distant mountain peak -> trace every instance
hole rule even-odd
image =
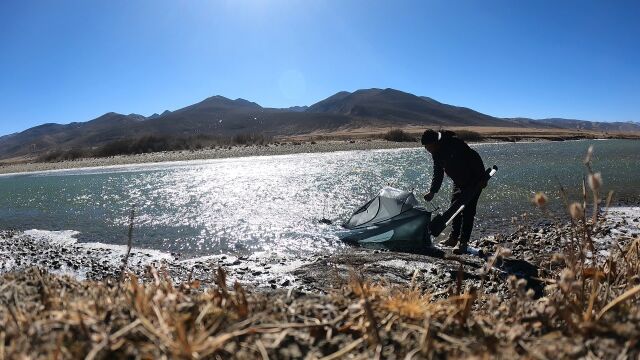
[[[208,98],[198,103],[193,105],[194,106],[219,107],[223,108],[246,107],[259,109],[262,107],[256,103],[240,98],[233,100],[220,95],[216,95]]]
[[[305,112],[308,108],[308,106],[292,106],[290,107],[281,109],[283,110],[293,112]]]
[[[254,102],[241,98],[236,98],[238,99],[232,100],[237,104],[246,106],[251,107],[261,108],[261,106]]]
[[[134,113],[130,113],[130,114],[126,115],[131,118],[139,121],[143,121],[147,119],[148,118],[144,116],[139,114]]]
[[[408,105],[411,107],[421,106],[426,107],[427,105],[424,100],[412,94],[389,88],[382,89],[378,88],[370,88],[368,89],[360,89],[353,92],[343,91],[337,93],[317,103],[310,106],[307,110],[309,112],[322,112],[338,114],[362,116],[373,116],[379,113],[377,110],[372,112],[368,110],[378,107],[394,107]]]
[[[154,113],[146,118],[149,119],[155,119],[162,116],[165,116],[172,113],[168,110],[164,110],[161,114],[155,113]]]

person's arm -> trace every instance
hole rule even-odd
[[[443,180],[444,174],[444,170],[441,162],[440,162],[438,157],[434,156],[433,159],[434,160],[433,177],[429,192],[433,194],[437,193],[440,189]]]

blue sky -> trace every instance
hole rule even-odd
[[[0,134],[15,132],[46,122],[64,123],[89,120],[109,111],[146,114],[176,109],[217,94],[233,98],[241,97],[271,107],[309,105],[341,90],[391,87],[457,105],[470,107],[493,116],[561,117],[603,121],[640,121],[640,1],[468,1],[284,0],[170,1],[156,0],[52,1],[2,0],[0,8]]]

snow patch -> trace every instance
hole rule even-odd
[[[163,261],[173,261],[173,256],[169,253],[157,250],[138,248],[132,248],[129,256],[128,263],[137,266],[144,266]],[[79,243],[78,245],[83,248],[105,253],[105,260],[111,265],[115,267],[121,266],[124,257],[127,251],[127,246],[101,243],[97,242],[90,243]]]
[[[53,231],[33,229],[31,230],[26,230],[23,234],[32,238],[36,240],[48,243],[53,245],[57,245],[66,246],[76,244],[77,242],[76,236],[80,234],[78,231],[71,230]]]

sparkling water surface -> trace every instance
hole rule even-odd
[[[77,230],[79,241],[125,244],[129,213],[132,206],[136,208],[134,244],[138,247],[177,252],[190,256],[228,253],[244,255],[259,251],[270,251],[298,254],[331,251],[343,246],[333,234],[353,211],[387,184],[423,194],[430,183],[432,168],[430,155],[422,148],[410,149],[357,151],[223,159],[71,170],[0,176],[0,229]],[[571,189],[571,196],[577,199],[585,169],[582,163],[588,147],[594,145],[594,170],[602,172],[606,190],[615,190],[617,198],[640,200],[640,141],[622,140],[526,143],[474,144],[487,166],[497,164],[500,170],[483,193],[479,205],[475,237],[502,231],[512,226],[513,217],[526,212],[536,213],[529,200],[535,191],[546,191],[553,205],[560,206],[559,183]],[[438,206],[447,207],[451,184],[446,180],[434,203]],[[334,225],[318,224],[322,217],[335,220]]]

